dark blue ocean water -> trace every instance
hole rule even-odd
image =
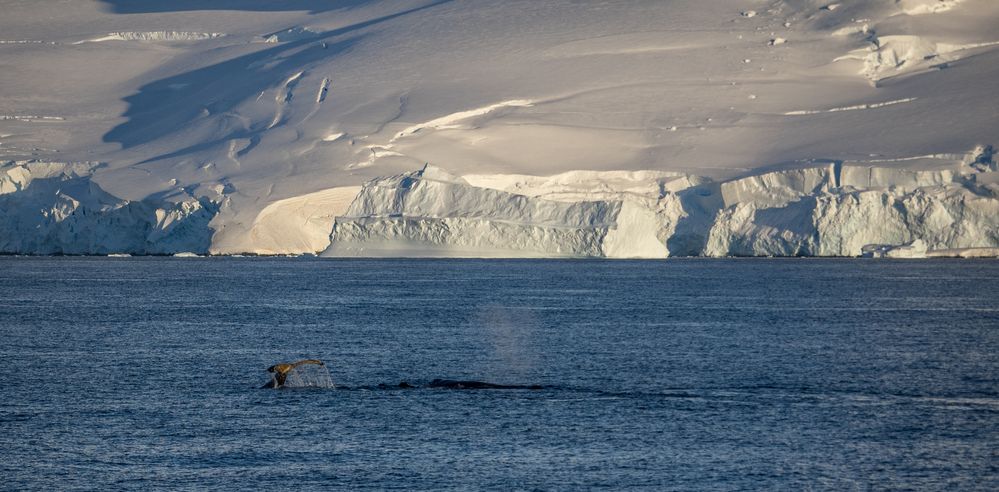
[[[999,485],[999,261],[722,260],[622,261],[546,261],[96,258],[0,258],[0,359],[4,376],[0,397],[0,477],[3,489],[218,488],[584,489],[593,487],[667,489],[996,489]],[[337,390],[262,390],[267,365],[307,357],[329,361]],[[376,389],[377,383],[424,383],[439,377],[548,386],[542,390]]]

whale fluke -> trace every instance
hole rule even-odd
[[[278,389],[286,387],[331,387],[333,386],[324,362],[316,359],[306,359],[290,363],[281,363],[273,365],[267,368],[267,372],[272,373],[272,378],[261,388]],[[317,373],[319,377],[309,377],[302,374],[298,371],[298,368],[309,365],[318,366],[319,373]]]

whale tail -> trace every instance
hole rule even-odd
[[[328,368],[323,361],[315,359],[307,359],[289,363],[282,363],[273,365],[266,369],[271,375],[271,381],[265,384],[262,388],[278,389],[285,388],[330,388],[334,387]]]

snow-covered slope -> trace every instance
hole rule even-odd
[[[999,4],[990,0],[666,0],[638,0],[619,5],[595,0],[472,2],[441,0],[218,0],[213,2],[133,0],[0,0],[0,134],[0,156],[9,171],[26,163],[77,163],[16,188],[11,177],[3,201],[0,240],[7,252],[208,252],[223,253],[434,254],[656,256],[668,254],[858,254],[865,244],[905,244],[921,238],[931,248],[997,247],[991,156],[973,162],[998,140]],[[66,196],[103,219],[99,234],[68,226]],[[183,215],[184,230],[162,236],[156,212]],[[429,163],[455,177],[436,181],[411,174]],[[132,208],[145,210],[126,221],[117,216]]]

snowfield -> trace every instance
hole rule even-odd
[[[640,1],[615,6],[596,0],[473,2],[438,0],[263,1],[0,0],[0,163],[0,253],[53,254],[322,254],[328,256],[661,257],[681,255],[926,256],[990,256],[999,250],[999,171],[992,146],[999,142],[999,3],[989,0],[764,0]]]

